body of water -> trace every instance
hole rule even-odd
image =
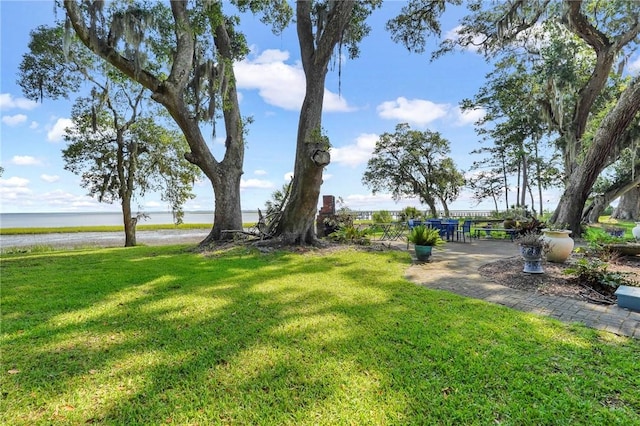
[[[0,228],[28,228],[51,227],[99,226],[118,226],[123,224],[122,214],[118,212],[86,212],[82,213],[0,213]],[[174,223],[173,216],[170,212],[150,212],[147,219],[141,219],[137,225],[154,224],[170,224]],[[213,221],[213,212],[205,212],[185,212],[183,222],[189,224],[199,223],[211,224]],[[258,221],[258,211],[243,211],[243,223],[254,223]]]

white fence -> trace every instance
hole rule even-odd
[[[453,218],[476,217],[491,217],[494,212],[492,211],[466,210],[449,210],[449,215],[447,216]],[[361,220],[371,220],[373,215],[376,211],[361,211],[353,211],[356,215],[356,219]],[[399,220],[402,211],[388,211],[394,220]],[[439,217],[445,217],[444,211],[439,210],[437,213]],[[427,211],[422,213],[427,217],[431,214]]]

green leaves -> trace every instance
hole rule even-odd
[[[389,190],[396,200],[404,196],[411,197],[418,197],[431,206],[439,199],[444,204],[457,198],[459,188],[464,182],[462,174],[456,169],[454,161],[446,155],[450,152],[449,142],[436,132],[411,130],[408,124],[404,123],[396,125],[396,133],[383,133],[377,143],[372,157],[368,163],[362,181],[366,185],[375,193],[382,190]]]
[[[440,35],[441,29],[439,20],[446,7],[446,3],[457,4],[462,3],[458,0],[432,0],[428,1],[412,0],[407,3],[402,9],[401,13],[396,17],[388,21],[386,29],[392,33],[392,40],[403,45],[409,50],[418,53],[424,52],[428,34]]]
[[[408,241],[416,245],[429,246],[440,246],[446,243],[441,237],[439,229],[433,228],[428,227],[424,225],[418,225],[413,228],[410,232],[408,236]]]
[[[22,87],[24,95],[29,99],[42,102],[44,98],[56,99],[61,98],[67,98],[69,94],[78,91],[83,78],[82,74],[78,72],[88,61],[85,50],[78,44],[74,44],[67,57],[63,48],[63,30],[61,26],[53,27],[40,26],[30,32],[29,52],[24,55],[19,67],[18,83]],[[78,62],[69,61],[68,56],[78,59]]]

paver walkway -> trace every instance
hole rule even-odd
[[[424,286],[448,291],[465,296],[480,299],[510,307],[519,310],[553,317],[568,323],[582,323],[589,327],[640,339],[640,313],[620,308],[616,305],[603,306],[564,297],[543,295],[507,287],[492,282],[481,276],[477,270],[484,264],[519,255],[515,245],[507,241],[474,240],[469,243],[455,242],[436,249],[428,263],[415,263],[406,271],[406,277],[412,281]],[[401,248],[406,250],[406,241]]]

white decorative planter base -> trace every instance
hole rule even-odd
[[[524,267],[523,272],[527,273],[540,274],[544,272],[542,266],[542,248],[537,246],[520,246],[521,254],[524,261]]]
[[[544,271],[542,267],[542,261],[543,260],[540,259],[536,260],[525,260],[524,263],[524,267],[523,272],[528,273],[536,274],[540,274],[544,273]]]

